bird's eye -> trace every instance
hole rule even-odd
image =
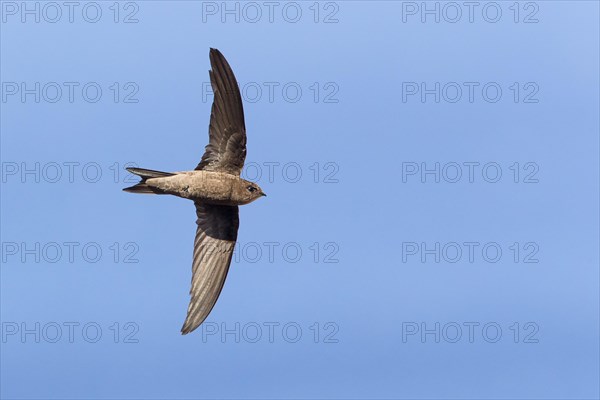
[[[247,189],[249,191],[252,193],[256,191],[257,189],[257,188],[252,186],[248,186]]]

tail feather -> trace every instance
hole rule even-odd
[[[133,186],[123,189],[124,191],[134,193],[159,194],[164,194],[163,192],[155,188],[150,187],[145,183],[147,179],[153,178],[173,176],[175,174],[153,170],[138,168],[129,167],[131,168],[125,168],[131,173],[137,175],[141,177],[141,181],[137,184]]]

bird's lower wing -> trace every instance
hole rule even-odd
[[[192,283],[190,292],[191,298],[188,309],[186,320],[181,330],[182,334],[190,333],[198,327],[207,317],[216,303],[225,281],[233,254],[239,225],[238,206],[221,206],[195,203],[197,216],[197,228],[194,246]]]

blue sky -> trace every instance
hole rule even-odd
[[[377,1],[238,3],[179,1],[48,3],[1,2],[1,98],[2,224],[0,395],[4,398],[155,398],[599,398],[598,154],[599,58],[598,2],[485,2],[473,4]],[[187,308],[195,216],[191,202],[165,196],[138,196],[120,191],[133,179],[123,171],[127,164],[170,172],[195,168],[206,144],[211,95],[207,89],[210,46],[220,49],[230,62],[242,88],[248,134],[247,178],[256,180],[269,196],[241,208],[238,246],[222,295],[204,326],[183,338],[179,332]]]

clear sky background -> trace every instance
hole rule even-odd
[[[26,2],[2,1],[1,50],[2,265],[1,270],[1,397],[9,399],[322,398],[599,398],[598,152],[599,148],[599,3],[592,1],[478,2],[470,8],[462,3],[427,3],[428,14],[421,2],[365,1],[228,4],[195,1],[81,2],[70,8],[62,3]],[[127,163],[168,172],[195,168],[207,143],[211,96],[207,89],[210,46],[220,49],[231,64],[243,90],[248,135],[247,178],[257,181],[269,196],[240,209],[239,244],[223,292],[205,325],[186,337],[178,333],[187,310],[195,215],[191,202],[165,196],[141,196],[122,192],[132,179],[122,170]]]

